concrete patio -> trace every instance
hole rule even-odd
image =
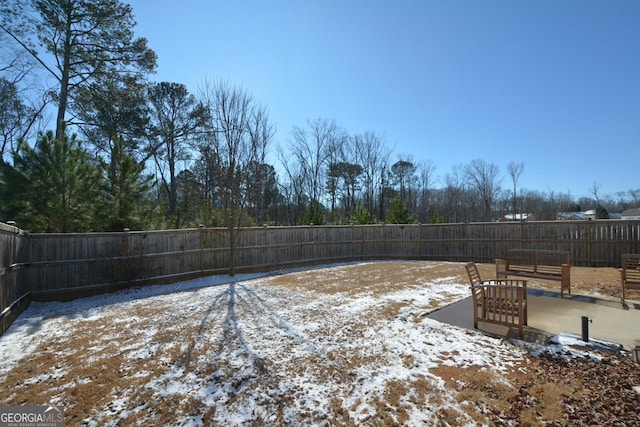
[[[589,320],[588,326],[589,338],[620,344],[628,351],[640,344],[640,301],[627,300],[625,306],[618,300],[579,295],[566,295],[561,299],[559,292],[531,289],[527,292],[528,310],[528,326],[525,326],[525,340],[532,342],[544,342],[550,337],[565,332],[582,335],[582,317],[586,316]],[[446,323],[466,328],[473,329],[472,297],[469,297],[427,315],[427,317]],[[479,330],[490,335],[518,338],[517,328],[511,328],[504,326],[480,322]]]

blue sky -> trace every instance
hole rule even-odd
[[[278,1],[130,0],[137,21],[136,36],[146,37],[160,59],[154,80],[184,83],[195,94],[204,80],[223,79],[243,86],[268,108],[277,131],[272,148],[286,146],[293,126],[305,126],[307,119],[331,118],[352,134],[371,130],[384,135],[394,163],[400,155],[411,155],[415,161],[429,160],[435,164],[439,178],[477,158],[498,166],[503,176],[502,186],[511,188],[506,164],[521,161],[525,166],[518,186],[533,190],[569,193],[575,197],[591,196],[591,189],[597,184],[600,197],[640,187],[640,1],[540,0],[533,1],[501,0],[368,1],[364,0]]]

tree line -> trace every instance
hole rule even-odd
[[[595,183],[589,197],[576,200],[569,193],[529,191],[518,186],[526,165],[515,162],[500,166],[479,158],[439,176],[432,161],[417,161],[410,155],[394,156],[381,133],[373,130],[353,134],[328,118],[313,118],[289,131],[284,146],[274,147],[276,128],[266,108],[245,88],[224,80],[204,81],[195,93],[179,82],[151,82],[158,58],[145,39],[134,36],[135,19],[131,6],[117,0],[6,0],[0,10],[0,221],[15,220],[21,228],[39,232],[67,232],[226,226],[231,230],[250,225],[341,224],[492,221],[507,214],[530,213],[537,219],[555,219],[557,212],[596,209],[601,217],[640,204],[640,189],[620,193],[616,199],[601,196]],[[53,110],[55,119],[51,130],[47,116]]]

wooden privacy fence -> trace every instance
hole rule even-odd
[[[412,259],[489,262],[505,256],[507,249],[524,248],[569,251],[572,255],[572,264],[578,266],[620,266],[622,253],[640,253],[640,221],[609,220],[605,221],[571,221],[396,225],[265,227],[243,228],[238,234],[235,259],[236,271],[263,271],[295,266],[357,260],[388,259]],[[1,334],[30,300],[69,299],[90,294],[107,292],[131,285],[165,282],[218,273],[227,273],[230,263],[228,233],[226,229],[218,228],[138,232],[67,234],[27,234],[15,227],[0,223],[0,311],[2,315]]]

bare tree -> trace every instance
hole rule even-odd
[[[329,200],[332,221],[334,221],[337,215],[336,209],[340,188],[340,180],[343,176],[344,169],[344,165],[350,162],[351,159],[348,141],[349,138],[345,130],[340,129],[336,129],[331,131],[327,140],[326,173],[326,189]]]
[[[0,51],[0,162],[3,158],[3,155],[9,152],[15,152],[19,139],[27,138],[40,119],[43,120],[42,114],[50,99],[43,88],[38,88],[39,82],[34,77],[33,70],[36,66],[27,53],[22,50],[11,48],[12,40],[7,33],[0,31],[0,46],[4,46]]]
[[[418,169],[420,193],[419,202],[419,208],[418,217],[420,221],[427,222],[433,214],[435,212],[428,213],[430,201],[431,188],[433,184],[434,177],[436,169],[436,164],[429,160],[418,163]]]
[[[266,107],[255,105],[252,110],[249,120],[248,127],[249,138],[251,139],[251,146],[256,149],[255,158],[247,165],[247,188],[246,201],[251,204],[255,212],[255,217],[260,225],[263,223],[265,212],[268,205],[277,194],[275,169],[270,165],[266,165],[266,159],[267,145],[272,139],[275,134],[275,127],[269,120],[268,112]]]
[[[494,199],[500,188],[498,176],[499,176],[499,170],[497,166],[480,159],[475,159],[465,169],[466,175],[470,188],[474,190],[481,201],[483,213],[483,221],[491,221],[492,206]]]
[[[335,121],[324,119],[307,120],[307,128],[295,126],[292,131],[293,140],[289,144],[290,153],[298,162],[305,184],[305,190],[311,202],[320,202],[324,193],[323,189],[325,180],[326,167],[334,149],[344,137],[344,131],[336,125]]]
[[[513,220],[516,220],[517,210],[517,184],[518,180],[524,169],[524,163],[519,163],[511,162],[507,165],[507,169],[512,181],[513,186],[512,203],[512,208]]]
[[[596,205],[596,217],[599,219],[609,219],[609,214],[605,207],[603,206],[601,197],[599,196],[599,192],[600,184],[594,183],[590,191],[594,197]]]
[[[0,77],[0,162],[3,161],[4,154],[10,151],[14,152],[14,146],[18,136],[21,133],[27,112],[27,108],[18,96],[16,87],[13,83],[6,79]]]
[[[593,195],[595,200],[596,206],[598,209],[600,206],[600,199],[598,194],[600,186],[599,184],[595,183],[593,183],[593,185],[589,190],[589,192]]]
[[[383,137],[371,131],[367,131],[363,135],[354,135],[353,140],[357,154],[358,163],[362,165],[363,171],[364,206],[372,214],[375,210],[376,200],[382,199],[385,171],[389,169],[388,165],[390,156],[390,152],[385,145]],[[379,218],[383,218],[382,208],[385,201],[380,200],[380,207]]]
[[[210,111],[209,144],[219,164],[215,169],[217,177],[218,198],[221,204],[221,211],[229,237],[230,259],[229,271],[231,275],[235,275],[235,252],[239,228],[246,224],[249,218],[246,211],[247,198],[246,193],[251,165],[264,162],[266,149],[273,135],[273,127],[269,124],[268,115],[265,108],[257,104],[249,93],[241,87],[233,86],[226,82],[220,81],[214,84],[206,82],[201,92],[201,99]]]
[[[286,217],[288,224],[293,225],[300,222],[302,212],[309,201],[304,189],[304,176],[299,166],[296,162],[292,162],[288,152],[286,153],[281,149],[279,149],[278,156],[286,176],[285,182],[281,183],[280,188],[286,203]]]
[[[628,190],[627,192],[629,199],[627,203],[631,206],[640,206],[640,189],[637,189],[633,190]]]
[[[447,222],[459,222],[463,214],[461,211],[462,209],[462,198],[464,191],[464,181],[463,177],[464,173],[462,167],[458,165],[452,167],[451,172],[445,175],[443,192],[445,208],[443,214]]]

